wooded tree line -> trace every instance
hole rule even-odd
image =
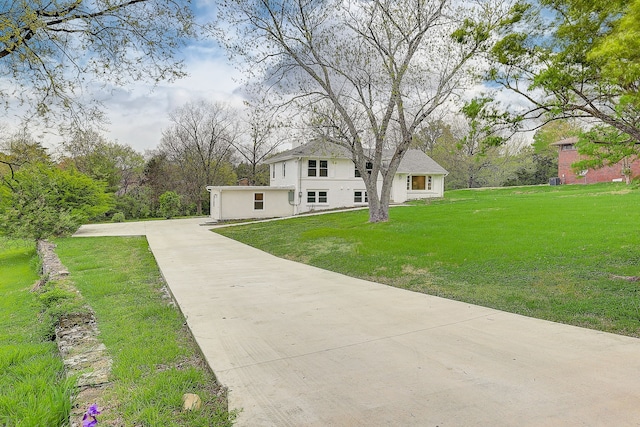
[[[237,185],[240,178],[248,185],[269,185],[268,167],[262,161],[287,139],[278,137],[275,121],[256,109],[247,108],[244,115],[225,105],[203,101],[187,104],[171,113],[157,148],[146,153],[139,153],[129,145],[109,140],[95,130],[77,130],[64,140],[56,153],[50,152],[26,130],[4,138],[0,143],[0,178],[8,193],[16,187],[27,169],[37,164],[48,169],[79,172],[99,184],[105,193],[110,195],[107,209],[100,213],[106,219],[118,213],[122,214],[115,217],[125,219],[185,215],[199,215],[208,213],[209,201],[206,185]],[[168,212],[162,205],[162,196],[169,192],[174,193],[178,200]]]

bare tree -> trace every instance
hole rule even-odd
[[[171,126],[163,132],[159,150],[167,154],[167,158],[180,166],[179,170],[185,190],[190,199],[196,203],[197,214],[202,214],[202,205],[206,198],[206,186],[224,183],[219,180],[232,152],[232,145],[237,137],[237,130],[229,107],[222,104],[201,101],[186,104],[182,107],[177,109],[170,114]]]
[[[219,35],[231,53],[242,58],[256,75],[264,75],[265,82],[292,105],[305,108],[311,113],[315,127],[325,140],[348,148],[358,169],[365,170],[368,162],[373,164],[372,174],[362,174],[369,198],[369,220],[373,222],[386,221],[394,175],[421,124],[440,107],[451,100],[466,83],[466,67],[479,51],[487,47],[493,27],[500,25],[503,14],[502,2],[468,3],[456,10],[448,0],[287,0],[274,1],[254,0],[228,0],[219,5],[219,20],[227,24]],[[379,175],[382,179],[381,189],[377,184]]]
[[[264,160],[275,152],[286,140],[278,131],[282,128],[281,124],[276,117],[274,112],[269,110],[265,104],[253,104],[246,102],[247,116],[242,125],[242,131],[233,144],[237,151],[246,161],[249,167],[249,185],[255,185],[258,171],[258,167]]]

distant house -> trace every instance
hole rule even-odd
[[[317,140],[294,148],[274,156],[266,162],[270,168],[270,185],[266,187],[238,187],[234,186],[214,187],[206,187],[211,196],[211,215],[214,220],[281,217],[295,215],[316,210],[364,206],[368,204],[368,197],[362,177],[351,159],[351,153],[345,148]],[[444,192],[444,180],[448,172],[420,150],[409,150],[401,162],[394,178],[391,196],[391,203],[402,203],[408,200],[442,197]],[[382,178],[379,177],[378,188],[382,186]],[[392,158],[389,152],[387,159]]]
[[[579,141],[577,137],[572,137],[550,144],[558,147],[559,151],[558,164],[558,176],[563,184],[587,184],[603,182],[624,181],[624,176],[622,172],[623,166],[621,163],[596,169],[591,169],[574,172],[571,165],[584,158],[578,154],[575,144]],[[631,164],[632,176],[640,176],[640,161],[636,161]]]

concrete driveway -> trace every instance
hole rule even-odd
[[[146,235],[160,268],[206,358],[221,383],[229,388],[229,408],[242,408],[237,425],[246,426],[640,426],[640,340],[535,319],[384,286],[284,260],[210,232],[203,219],[82,226],[76,236]]]

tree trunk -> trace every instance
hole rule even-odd
[[[389,219],[389,211],[391,187],[393,183],[393,179],[388,176],[394,177],[394,174],[390,174],[388,170],[383,180],[382,187],[379,198],[377,188],[377,180],[372,177],[369,179],[371,180],[367,186],[369,197],[369,223],[387,222]],[[397,165],[396,167],[393,169],[397,169]]]
[[[369,209],[369,222],[372,223],[386,222],[389,220],[388,207],[383,205],[384,204],[379,204],[377,208],[370,206]]]

